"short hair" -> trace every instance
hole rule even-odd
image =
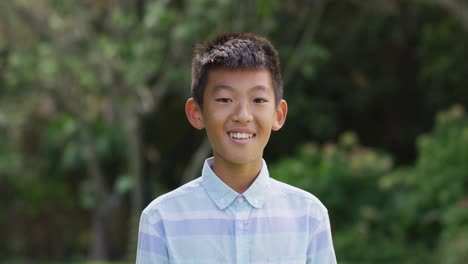
[[[249,33],[229,33],[219,35],[212,40],[196,45],[192,62],[192,77],[191,90],[192,96],[197,104],[203,108],[203,98],[209,70],[218,68],[239,69],[263,69],[269,71],[271,76],[274,89],[276,106],[278,105],[283,95],[282,80],[280,70],[280,63],[278,53],[272,44],[265,38]]]

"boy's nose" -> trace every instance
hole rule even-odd
[[[248,103],[242,102],[240,102],[237,107],[236,111],[233,116],[235,121],[244,123],[249,122],[252,120],[252,115],[250,111]]]

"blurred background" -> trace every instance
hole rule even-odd
[[[285,93],[290,109],[285,128],[273,134],[265,154],[272,176],[314,193],[329,209],[337,257],[340,263],[464,263],[468,257],[468,118],[464,111],[468,106],[468,2],[464,0],[308,0],[88,0],[76,1],[54,0],[3,0],[0,4],[0,263],[86,263],[93,261],[120,263],[134,263],[140,212],[152,199],[198,176],[204,159],[210,155],[210,145],[203,132],[194,130],[185,119],[184,104],[190,93],[191,56],[195,43],[228,31],[249,31],[268,37],[280,52]]]

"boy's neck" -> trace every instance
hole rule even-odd
[[[212,165],[212,169],[217,176],[226,184],[235,191],[241,194],[246,191],[255,180],[259,174],[263,164],[263,162],[261,159],[257,161],[251,163],[239,165],[239,164],[228,163],[224,162],[220,159],[214,158]]]

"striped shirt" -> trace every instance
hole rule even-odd
[[[242,194],[237,193],[217,177],[210,166],[212,158],[205,161],[202,176],[156,199],[145,208],[141,214],[136,264],[165,263],[202,263],[206,264],[233,263],[243,264],[248,263],[317,263],[324,264],[336,262],[327,210],[314,195],[271,178],[264,160],[262,170],[251,186]]]

